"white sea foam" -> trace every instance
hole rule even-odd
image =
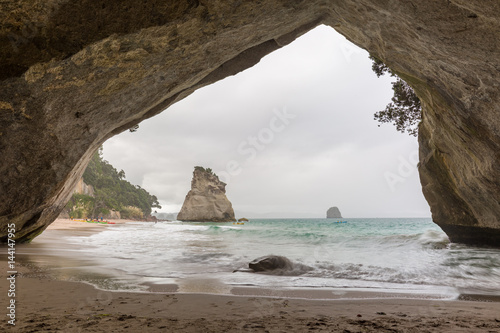
[[[428,219],[348,219],[346,224],[335,224],[326,219],[305,220],[254,220],[241,225],[209,223],[135,223],[119,225],[89,237],[74,237],[71,241],[85,244],[89,253],[106,253],[94,265],[118,269],[137,278],[138,283],[147,280],[209,278],[215,278],[227,284],[240,285],[303,287],[398,289],[453,288],[463,290],[482,290],[492,294],[500,285],[500,250],[480,249],[450,244],[446,235]],[[248,267],[248,262],[258,257],[269,254],[283,255],[290,259],[298,269],[270,274],[261,274],[232,271]]]

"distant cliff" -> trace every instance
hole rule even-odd
[[[62,216],[78,218],[104,217],[112,219],[126,218],[131,219],[141,219],[146,218],[151,214],[152,208],[161,208],[156,196],[152,195],[144,189],[139,186],[132,184],[125,179],[125,172],[116,170],[111,164],[103,159],[102,147],[96,152],[95,152],[82,177],[77,184],[72,196],[65,207],[64,212]]]
[[[186,196],[184,203],[177,217],[179,221],[202,222],[229,222],[236,221],[231,202],[227,198],[225,194],[225,183],[219,180],[218,176],[213,173],[211,169],[207,169],[197,166],[194,171],[191,185],[191,189]]]
[[[332,207],[328,209],[326,218],[342,218],[341,212],[340,211],[338,207]]]
[[[92,185],[88,185],[84,182],[83,178],[80,178],[75,188],[73,193],[76,194],[81,194],[86,195],[92,197],[94,197],[94,189]]]

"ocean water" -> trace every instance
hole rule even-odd
[[[112,226],[104,231],[90,236],[72,236],[68,241],[80,245],[75,247],[82,256],[91,260],[93,266],[111,268],[127,276],[127,288],[138,288],[145,283],[164,284],[175,283],[181,286],[181,291],[212,292],[224,292],[224,287],[247,286],[270,288],[324,288],[381,291],[400,291],[412,293],[426,293],[452,297],[462,293],[500,295],[500,250],[478,248],[449,243],[447,236],[429,219],[402,218],[396,219],[379,218],[375,219],[345,219],[346,223],[339,223],[334,219],[257,219],[241,225],[229,223],[194,223],[172,222],[147,223],[138,222]],[[248,268],[248,263],[254,259],[266,255],[283,255],[298,265],[294,269],[269,273],[251,273],[237,270]]]

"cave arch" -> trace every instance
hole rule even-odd
[[[424,193],[431,207],[434,221],[456,242],[498,246],[500,238],[500,162],[499,79],[500,60],[498,41],[500,6],[495,2],[455,0],[424,3],[364,0],[355,2],[321,1],[276,1],[240,1],[194,1],[183,7],[176,1],[167,2],[164,6],[140,6],[132,1],[117,1],[111,22],[96,35],[88,36],[94,23],[81,19],[81,29],[71,29],[63,18],[73,13],[83,17],[102,17],[109,8],[96,1],[83,8],[80,2],[70,1],[63,5],[56,1],[21,3],[14,1],[2,2],[0,38],[2,68],[8,68],[8,74],[2,77],[0,95],[0,151],[3,159],[0,168],[0,240],[5,241],[8,223],[16,223],[18,241],[28,241],[42,231],[59,213],[94,150],[108,138],[154,115],[199,88],[250,67],[266,54],[286,45],[305,32],[322,23],[333,27],[353,42],[381,59],[414,88],[424,105],[423,121],[420,127],[420,173]],[[134,12],[135,24],[128,24],[130,12]]]

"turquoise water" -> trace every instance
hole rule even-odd
[[[113,268],[137,278],[137,284],[145,282],[182,284],[186,281],[215,280],[226,286],[252,286],[274,288],[349,288],[359,289],[420,291],[431,290],[450,294],[468,292],[492,294],[500,293],[500,250],[483,249],[450,244],[445,234],[429,219],[343,219],[348,223],[338,223],[333,219],[262,219],[249,221],[242,225],[227,223],[184,223],[180,222],[146,223],[139,222],[113,226],[100,233],[87,237],[72,237],[71,242],[84,244],[80,251],[88,258],[99,252],[106,255],[95,258],[97,265]],[[247,268],[250,261],[258,257],[271,254],[285,256],[298,265],[296,269],[265,274],[232,271]]]

